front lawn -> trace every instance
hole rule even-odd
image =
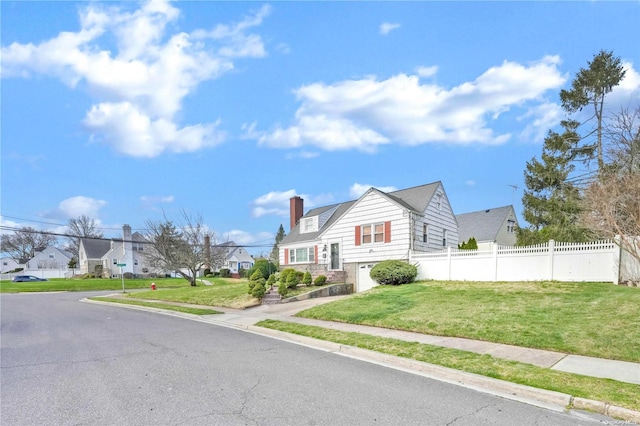
[[[367,292],[301,312],[297,316],[413,331],[426,334],[461,337],[596,357],[636,362],[640,362],[640,289],[597,283],[526,282],[518,283],[456,282],[430,281],[398,286],[379,286]]]
[[[174,289],[161,289],[153,291],[137,292],[129,294],[130,298],[161,300],[201,305],[211,306],[226,307],[236,309],[242,309],[260,304],[259,300],[248,294],[248,281],[243,279],[236,279],[206,278],[214,285],[208,286],[189,287]]]
[[[48,281],[34,282],[15,282],[4,280],[0,283],[0,291],[4,293],[33,292],[60,291],[92,291],[107,290],[122,291],[122,279],[91,279],[73,278],[71,279],[52,279]],[[124,279],[125,290],[150,288],[152,282],[156,284],[157,288],[173,288],[189,286],[189,282],[182,278],[151,278],[147,279]]]

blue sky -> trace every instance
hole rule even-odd
[[[122,223],[140,230],[147,219],[176,218],[182,210],[200,215],[219,237],[250,246],[253,253],[268,252],[280,223],[288,230],[288,199],[295,194],[305,198],[305,209],[355,199],[371,186],[384,190],[401,189],[441,180],[456,214],[513,204],[520,215],[525,163],[540,153],[544,135],[564,118],[558,94],[598,51],[609,50],[621,58],[627,71],[625,79],[606,100],[610,111],[640,103],[640,2],[630,2],[162,2],[1,2],[1,129],[2,225],[63,232],[68,219],[84,215],[94,218],[108,236],[120,236]]]

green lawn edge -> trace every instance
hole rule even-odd
[[[149,307],[197,315],[206,315],[221,314],[222,312],[212,309],[198,308],[175,305],[159,302],[153,302],[119,298],[103,297],[97,297],[90,297],[89,300],[121,304]]]
[[[514,361],[503,360],[489,355],[483,355],[465,351],[394,339],[374,336],[353,332],[348,332],[274,320],[264,320],[257,323],[257,326],[346,345],[415,360],[537,388],[564,393],[573,396],[599,401],[633,410],[640,411],[640,385],[625,383],[609,379],[595,378],[552,370]]]

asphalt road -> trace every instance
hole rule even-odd
[[[4,425],[457,425],[593,425],[607,420],[590,414],[557,412],[517,402],[385,367],[233,329],[141,311],[79,302],[87,293],[56,293],[52,294],[4,294],[0,296],[1,324],[0,366],[1,400],[0,423]]]

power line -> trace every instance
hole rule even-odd
[[[43,235],[48,235],[58,237],[77,239],[87,239],[105,241],[111,241],[153,244],[152,242],[135,240],[125,240],[122,238],[118,238],[94,237],[90,236],[86,237],[69,234],[52,232],[50,231],[30,230],[26,230],[23,228],[19,228],[2,225],[0,225],[0,230],[16,232],[20,232]],[[237,244],[217,243],[219,244],[212,244],[212,247],[246,248],[262,248],[271,247],[271,244],[247,244],[243,245]]]

